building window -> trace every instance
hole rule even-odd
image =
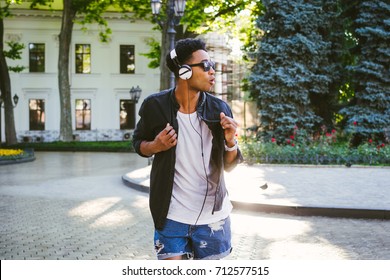
[[[89,99],[76,99],[76,112],[75,110],[76,118],[76,130],[90,130],[91,128],[91,100]]]
[[[29,43],[29,71],[32,72],[45,72],[45,44],[41,43]]]
[[[134,101],[128,100],[120,100],[120,128],[121,130],[130,129],[134,129],[135,127],[135,113],[136,115],[135,105]]]
[[[86,74],[90,74],[91,72],[91,48],[90,44],[76,44],[75,50],[76,64],[76,73]]]
[[[134,74],[135,72],[135,49],[134,45],[120,45],[120,73],[123,74]]]
[[[30,99],[29,102],[29,129],[32,130],[45,130],[45,100],[43,99]]]

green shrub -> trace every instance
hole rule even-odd
[[[65,142],[57,141],[55,142],[31,143],[21,143],[17,145],[12,146],[12,148],[30,148],[36,151],[78,151],[115,152],[133,152],[132,141],[92,141],[88,142],[80,141]]]
[[[340,165],[362,164],[363,165],[390,165],[390,146],[383,143],[375,145],[371,143],[367,143],[356,148],[350,148],[347,142],[335,144],[326,144],[319,142],[313,142],[309,144],[290,143],[289,145],[283,144],[279,144],[275,142],[262,142],[252,139],[245,142],[240,143],[240,147],[247,163],[288,164],[304,164],[327,165],[331,164]]]

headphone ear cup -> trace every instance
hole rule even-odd
[[[178,74],[179,72],[179,77],[184,80],[188,80],[189,79],[192,77],[192,68],[190,66],[186,65],[182,65],[180,68]]]

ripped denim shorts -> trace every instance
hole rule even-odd
[[[231,250],[231,240],[230,217],[214,223],[203,225],[190,225],[167,219],[164,228],[161,230],[155,230],[154,241],[157,258],[161,260],[164,259],[179,256],[183,256],[184,258],[195,259],[213,260],[223,258],[230,254]]]

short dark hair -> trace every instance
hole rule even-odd
[[[179,64],[179,65],[172,60],[170,56],[170,52],[167,54],[166,59],[166,64],[169,69],[174,73],[176,78],[178,77],[178,73],[179,67],[187,62],[191,58],[193,53],[198,50],[202,50],[207,51],[205,44],[206,43],[199,39],[189,38],[185,38],[187,39],[182,39],[177,41],[175,45],[175,49],[177,56],[177,60]]]

